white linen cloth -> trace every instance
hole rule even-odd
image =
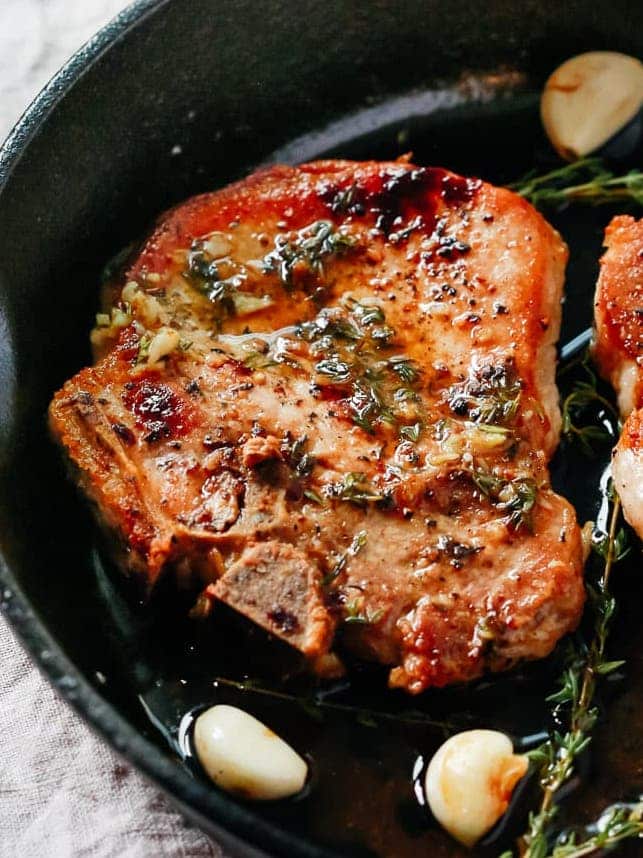
[[[0,858],[207,858],[223,858],[223,851],[204,834],[188,824],[159,791],[101,741],[55,693],[20,646],[4,617],[0,617]],[[0,0],[0,140],[4,138],[32,98],[71,54],[99,28],[128,4],[123,0]]]

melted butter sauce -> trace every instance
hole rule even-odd
[[[354,664],[349,680],[316,688],[293,651],[222,607],[215,623],[194,624],[185,618],[176,599],[158,595],[152,608],[138,611],[128,598],[119,574],[105,567],[96,554],[96,575],[108,615],[109,632],[118,642],[124,677],[148,724],[147,733],[196,777],[207,782],[195,759],[191,741],[194,719],[203,708],[220,702],[239,706],[264,721],[311,762],[311,786],[295,800],[258,805],[257,812],[336,854],[356,856],[456,858],[472,854],[455,843],[437,826],[426,806],[421,784],[428,761],[448,734],[472,727],[499,729],[511,735],[517,748],[525,751],[539,743],[552,723],[545,697],[555,689],[562,662],[560,647],[550,658],[466,686],[429,691],[414,699],[385,689],[385,672],[374,666]],[[416,163],[438,163],[456,171],[503,184],[535,166],[546,169],[550,164],[538,121],[537,94],[518,91],[515,96],[447,109],[443,100],[436,111],[403,116],[382,107],[382,122],[364,136],[357,122],[354,136],[311,138],[337,141],[327,149],[311,149],[312,142],[297,143],[305,157],[392,158],[412,148]],[[613,582],[620,608],[610,648],[610,657],[627,659],[626,669],[600,685],[601,717],[595,738],[565,801],[560,825],[591,825],[610,803],[631,799],[643,792],[643,631],[638,610],[643,589],[637,570],[640,554],[637,546],[630,561],[620,564]],[[612,211],[577,209],[550,218],[571,247],[562,342],[570,342],[591,323],[593,291],[603,228]],[[581,523],[589,518],[605,529],[605,468],[609,461],[609,445],[593,461],[565,445],[552,464],[554,487],[573,501]],[[515,794],[510,811],[473,854],[496,856],[523,830],[535,784],[528,779]],[[384,200],[365,197],[350,204],[364,206],[393,222]],[[236,348],[265,333],[222,337]],[[637,843],[625,847],[622,854],[639,855]],[[270,334],[270,339],[292,334],[292,327]],[[247,691],[219,679],[245,683]],[[102,692],[109,694],[110,676]],[[467,193],[465,185],[452,192]]]

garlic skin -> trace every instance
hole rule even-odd
[[[598,51],[576,55],[556,69],[546,82],[541,101],[541,118],[548,137],[560,156],[569,161],[577,160],[598,150],[625,128],[638,114],[643,104],[643,64],[636,58],[616,52]]]
[[[492,730],[475,729],[456,734],[443,743],[431,760],[425,776],[425,792],[428,803],[435,818],[455,839],[469,847],[473,846],[505,813],[515,786],[528,770],[528,759],[524,756],[514,754],[511,741],[505,734]]]
[[[194,743],[198,759],[208,775],[218,787],[243,798],[255,800],[273,800],[285,798],[296,794],[304,787],[307,776],[307,764],[290,746],[260,721],[244,711],[235,707],[221,704],[209,708],[196,719],[194,730]]]

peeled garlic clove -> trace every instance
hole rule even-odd
[[[528,762],[525,756],[514,754],[511,741],[505,734],[492,730],[469,730],[452,736],[441,746],[431,760],[425,778],[425,791],[428,803],[435,818],[455,839],[470,847],[492,828],[505,812],[516,784],[527,772]]]
[[[227,705],[216,705],[203,712],[196,720],[194,731],[194,742],[198,758],[209,777],[220,787],[244,798],[259,800],[271,800],[284,798],[298,793],[304,786],[307,775],[307,763],[285,742],[261,722],[241,709]]]
[[[541,117],[546,132],[552,144],[561,157],[571,161],[584,157],[598,150],[638,119],[643,103],[643,65],[638,59],[617,52],[597,51],[582,54],[572,58],[555,70],[546,83],[541,100]]]

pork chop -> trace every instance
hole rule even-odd
[[[605,235],[606,252],[602,258],[595,303],[595,329],[594,356],[603,376],[611,382],[617,393],[620,412],[625,422],[621,436],[614,451],[612,463],[612,477],[623,506],[624,516],[643,538],[643,299],[643,219],[638,221],[629,216],[616,216],[608,226]]]
[[[125,276],[105,289],[105,306],[92,337],[98,363],[81,371],[58,392],[50,408],[51,427],[103,522],[115,533],[121,563],[150,589],[164,572],[203,587],[198,606],[205,613],[220,600],[296,647],[318,667],[332,665],[335,645],[390,666],[390,684],[413,693],[509,667],[519,659],[543,657],[578,622],[584,600],[581,539],[574,511],[550,486],[547,463],[557,443],[560,421],[554,369],[566,248],[558,235],[526,201],[506,190],[435,168],[418,168],[404,160],[390,163],[333,161],[270,168],[218,192],[194,198],[164,215]]]

